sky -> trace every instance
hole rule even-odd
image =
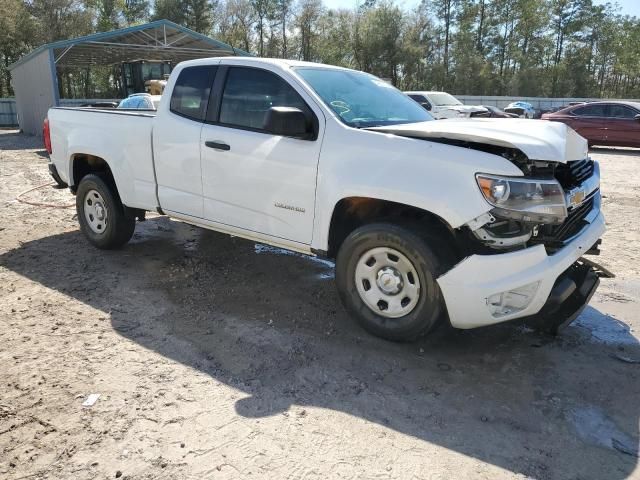
[[[621,8],[621,13],[640,17],[640,0],[617,0],[617,2]],[[354,0],[323,0],[323,3],[330,8],[350,8],[358,4],[362,3],[362,1]],[[410,8],[418,4],[420,0],[396,0],[397,4]],[[594,3],[601,4],[607,3],[607,0],[594,0]],[[616,3],[615,1],[610,3]]]

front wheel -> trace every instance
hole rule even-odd
[[[435,279],[441,274],[449,256],[437,239],[426,234],[419,235],[406,228],[391,224],[382,223],[368,225],[358,228],[345,239],[338,253],[336,264],[336,281],[340,297],[345,307],[357,320],[364,329],[377,336],[394,341],[409,341],[432,330],[444,316],[445,309],[443,297]]]
[[[90,173],[81,179],[76,194],[76,205],[78,220],[83,233],[90,243],[101,249],[114,249],[122,246],[132,237],[135,227],[135,216],[130,215],[121,203],[115,187],[110,185],[100,176]]]

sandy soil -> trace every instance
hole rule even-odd
[[[78,231],[74,210],[23,205],[14,199],[20,192],[48,181],[46,160],[36,139],[0,131],[0,479],[78,478],[430,479],[610,479],[639,478],[640,358],[640,151],[596,150],[593,155],[602,163],[604,206],[609,225],[599,260],[619,276],[604,282],[585,313],[558,338],[545,337],[514,323],[473,331],[443,330],[414,344],[392,344],[366,335],[346,316],[336,297],[331,264],[203,230],[156,216],[138,225],[134,240],[121,251],[105,252],[91,248]],[[74,203],[70,193],[49,188],[31,193],[25,198],[62,205]],[[94,406],[81,406],[90,393],[101,394]]]

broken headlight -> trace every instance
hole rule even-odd
[[[504,177],[485,174],[477,174],[476,179],[479,187],[488,202],[495,207],[492,211],[494,215],[504,218],[530,223],[557,224],[561,223],[567,218],[567,211],[563,189],[556,179],[533,179],[518,177]]]

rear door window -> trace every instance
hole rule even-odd
[[[196,66],[184,68],[180,73],[172,92],[170,103],[170,110],[174,113],[193,120],[200,121],[204,121],[206,113],[209,96],[217,67],[215,66],[207,65],[205,66]]]
[[[638,112],[631,108],[624,105],[613,104],[609,106],[608,116],[613,118],[630,119],[634,119]]]
[[[231,67],[228,73],[221,102],[220,110],[219,123],[231,126],[256,130],[263,130],[266,112],[272,107],[295,107],[312,116],[309,108],[297,92],[285,80],[273,73],[262,69],[239,67]]]
[[[589,105],[578,108],[572,111],[575,115],[583,117],[605,117],[606,105],[599,104],[597,105]]]

